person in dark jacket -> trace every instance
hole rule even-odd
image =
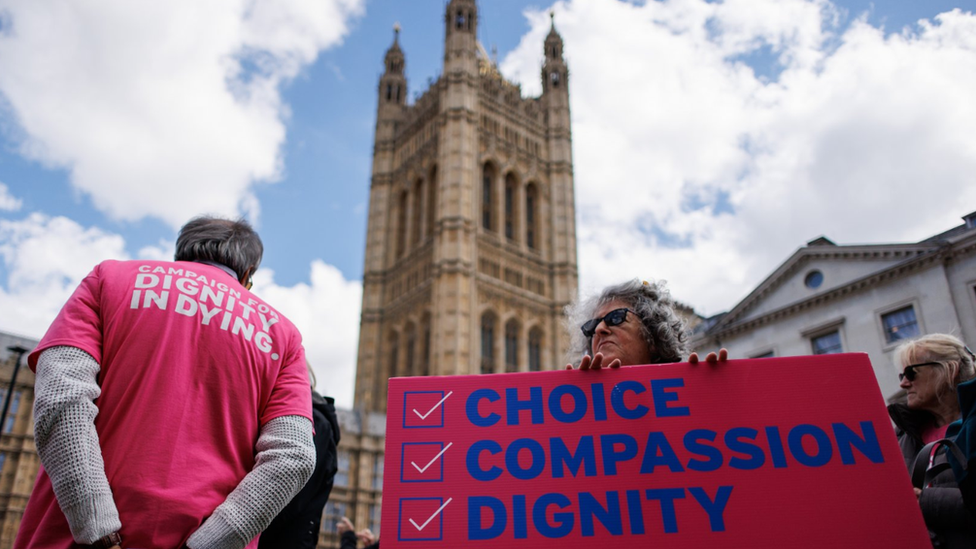
[[[896,362],[900,370],[900,385],[907,393],[907,403],[889,405],[888,411],[896,427],[896,433],[906,465],[910,470],[919,452],[925,444],[944,438],[948,425],[962,417],[956,391],[957,384],[976,378],[973,358],[961,340],[948,334],[931,334],[903,344],[896,351]],[[951,470],[947,470],[936,476],[928,486],[916,492],[922,513],[931,535],[934,547],[951,549],[976,547],[976,520],[966,508],[959,487]],[[927,457],[930,461],[930,467],[946,461],[944,450]]]
[[[337,457],[337,447],[340,440],[340,432],[333,399],[329,397],[323,397],[312,389],[312,404],[315,434],[313,438],[316,450],[316,465],[312,476],[301,490],[276,517],[260,536],[259,549],[313,549],[317,546],[323,510],[328,500],[338,466]]]
[[[357,549],[357,540],[362,542],[365,549],[379,549],[379,541],[368,528],[356,533],[353,525],[347,517],[342,517],[337,526],[337,530],[340,535],[340,549]]]

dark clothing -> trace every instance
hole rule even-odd
[[[976,521],[966,508],[954,475],[951,469],[938,474],[929,486],[924,488],[919,503],[924,519],[932,537],[934,547],[950,549],[971,549],[976,547]],[[928,412],[911,410],[904,404],[893,404],[888,407],[889,414],[896,426],[896,433],[906,466],[910,471],[916,457],[924,445],[922,434],[926,427],[935,423],[935,417]],[[934,464],[946,462],[945,450],[941,449],[935,456]]]
[[[957,390],[962,418],[961,422],[953,423],[947,430],[947,436],[952,436],[964,459],[952,464],[953,470],[962,492],[967,507],[972,515],[976,517],[976,380],[971,380],[957,385]],[[950,462],[955,461],[950,454]]]
[[[312,390],[312,402],[314,426],[315,430],[314,441],[316,448],[316,465],[312,476],[303,488],[279,514],[260,536],[259,549],[314,549],[318,542],[320,525],[323,511],[333,486],[333,479],[337,469],[337,448],[340,438],[340,433],[333,398],[323,397]]]
[[[340,549],[357,549],[357,538],[355,532],[351,531],[346,531],[341,534],[341,540]]]
[[[341,542],[340,549],[357,549],[357,538],[355,533],[351,531],[345,531],[341,536]],[[375,543],[364,547],[364,549],[379,549],[379,540]]]

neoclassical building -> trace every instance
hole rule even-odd
[[[863,352],[869,354],[883,397],[893,402],[904,398],[904,392],[899,389],[893,351],[906,339],[933,332],[948,332],[956,335],[973,347],[976,342],[976,211],[965,216],[961,225],[918,242],[889,244],[839,245],[825,237],[814,239],[798,250],[730,311],[705,320],[698,327],[693,346],[701,351],[726,347],[733,358],[755,358],[850,352]]]
[[[384,60],[385,70],[380,78],[365,257],[362,312],[355,393],[356,408],[385,413],[387,380],[396,376],[472,374],[542,370],[562,362],[569,342],[560,323],[564,308],[577,294],[577,275],[573,171],[569,101],[569,73],[563,55],[563,41],[553,26],[544,43],[541,97],[523,98],[520,87],[502,77],[477,40],[478,10],[475,0],[451,0],[445,8],[445,43],[442,75],[411,104],[407,104],[406,57],[399,44],[399,27]]]

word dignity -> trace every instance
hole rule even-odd
[[[142,265],[135,280],[130,303],[130,309],[152,308],[197,318],[202,325],[231,332],[252,343],[262,353],[271,353],[271,358],[276,360],[280,357],[273,351],[273,341],[270,334],[272,326],[280,321],[279,315],[270,307],[249,293],[245,296],[239,291],[218,280],[182,268]]]

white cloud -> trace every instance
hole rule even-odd
[[[98,262],[108,259],[128,260],[123,237],[92,227],[86,228],[69,219],[35,213],[20,221],[0,220],[0,260],[7,274],[6,284],[0,284],[0,330],[36,338],[41,337],[76,287]],[[310,266],[310,282],[287,287],[274,284],[274,271],[266,268],[260,269],[255,276],[255,292],[290,319],[301,331],[307,356],[316,373],[319,392],[335,397],[338,404],[347,408],[352,408],[361,293],[361,282],[345,280],[335,267],[316,260]],[[172,259],[173,242],[161,241],[158,245],[144,248],[138,254],[141,259]]]
[[[618,0],[573,0],[556,3],[556,25],[564,40],[571,78],[580,271],[584,291],[632,277],[668,279],[676,297],[710,314],[731,307],[794,250],[821,233],[841,243],[915,241],[960,223],[959,216],[976,209],[976,147],[971,136],[976,120],[976,16],[956,10],[892,35],[859,20],[841,27],[837,8],[825,0],[741,1],[674,0],[636,5]],[[502,63],[503,72],[523,84],[528,93],[539,93],[538,71],[549,20],[544,10],[526,12],[532,29]],[[770,77],[759,77],[743,59],[765,47],[780,64]]]
[[[156,245],[148,245],[139,249],[136,255],[140,259],[164,261],[172,261],[175,255],[175,241],[169,241],[161,239]]]
[[[252,192],[255,182],[271,182],[281,176],[280,150],[285,138],[284,118],[288,116],[279,94],[280,85],[316,59],[318,52],[341,42],[350,20],[363,12],[364,0],[215,0],[79,2],[64,0],[42,2],[0,0],[0,94],[22,135],[21,151],[30,158],[70,170],[73,185],[91,197],[97,207],[116,219],[134,220],[151,215],[176,226],[198,212],[257,215],[258,203]]]
[[[22,200],[19,199],[10,194],[8,188],[4,183],[0,182],[0,211],[16,211],[20,209],[22,205]]]
[[[6,287],[0,287],[0,330],[37,338],[43,335],[59,310],[81,280],[99,262],[108,259],[127,259],[124,240],[120,236],[108,233],[96,228],[84,228],[72,220],[62,217],[51,217],[36,213],[20,221],[0,220],[0,256],[7,274]]]
[[[310,284],[301,283],[291,287],[285,287],[274,284],[274,272],[268,269],[259,269],[254,278],[254,291],[291,320],[302,333],[307,358],[317,378],[317,391],[321,394],[334,397],[338,407],[352,408],[362,289],[361,281],[347,281],[337,268],[317,260],[311,264]]]

